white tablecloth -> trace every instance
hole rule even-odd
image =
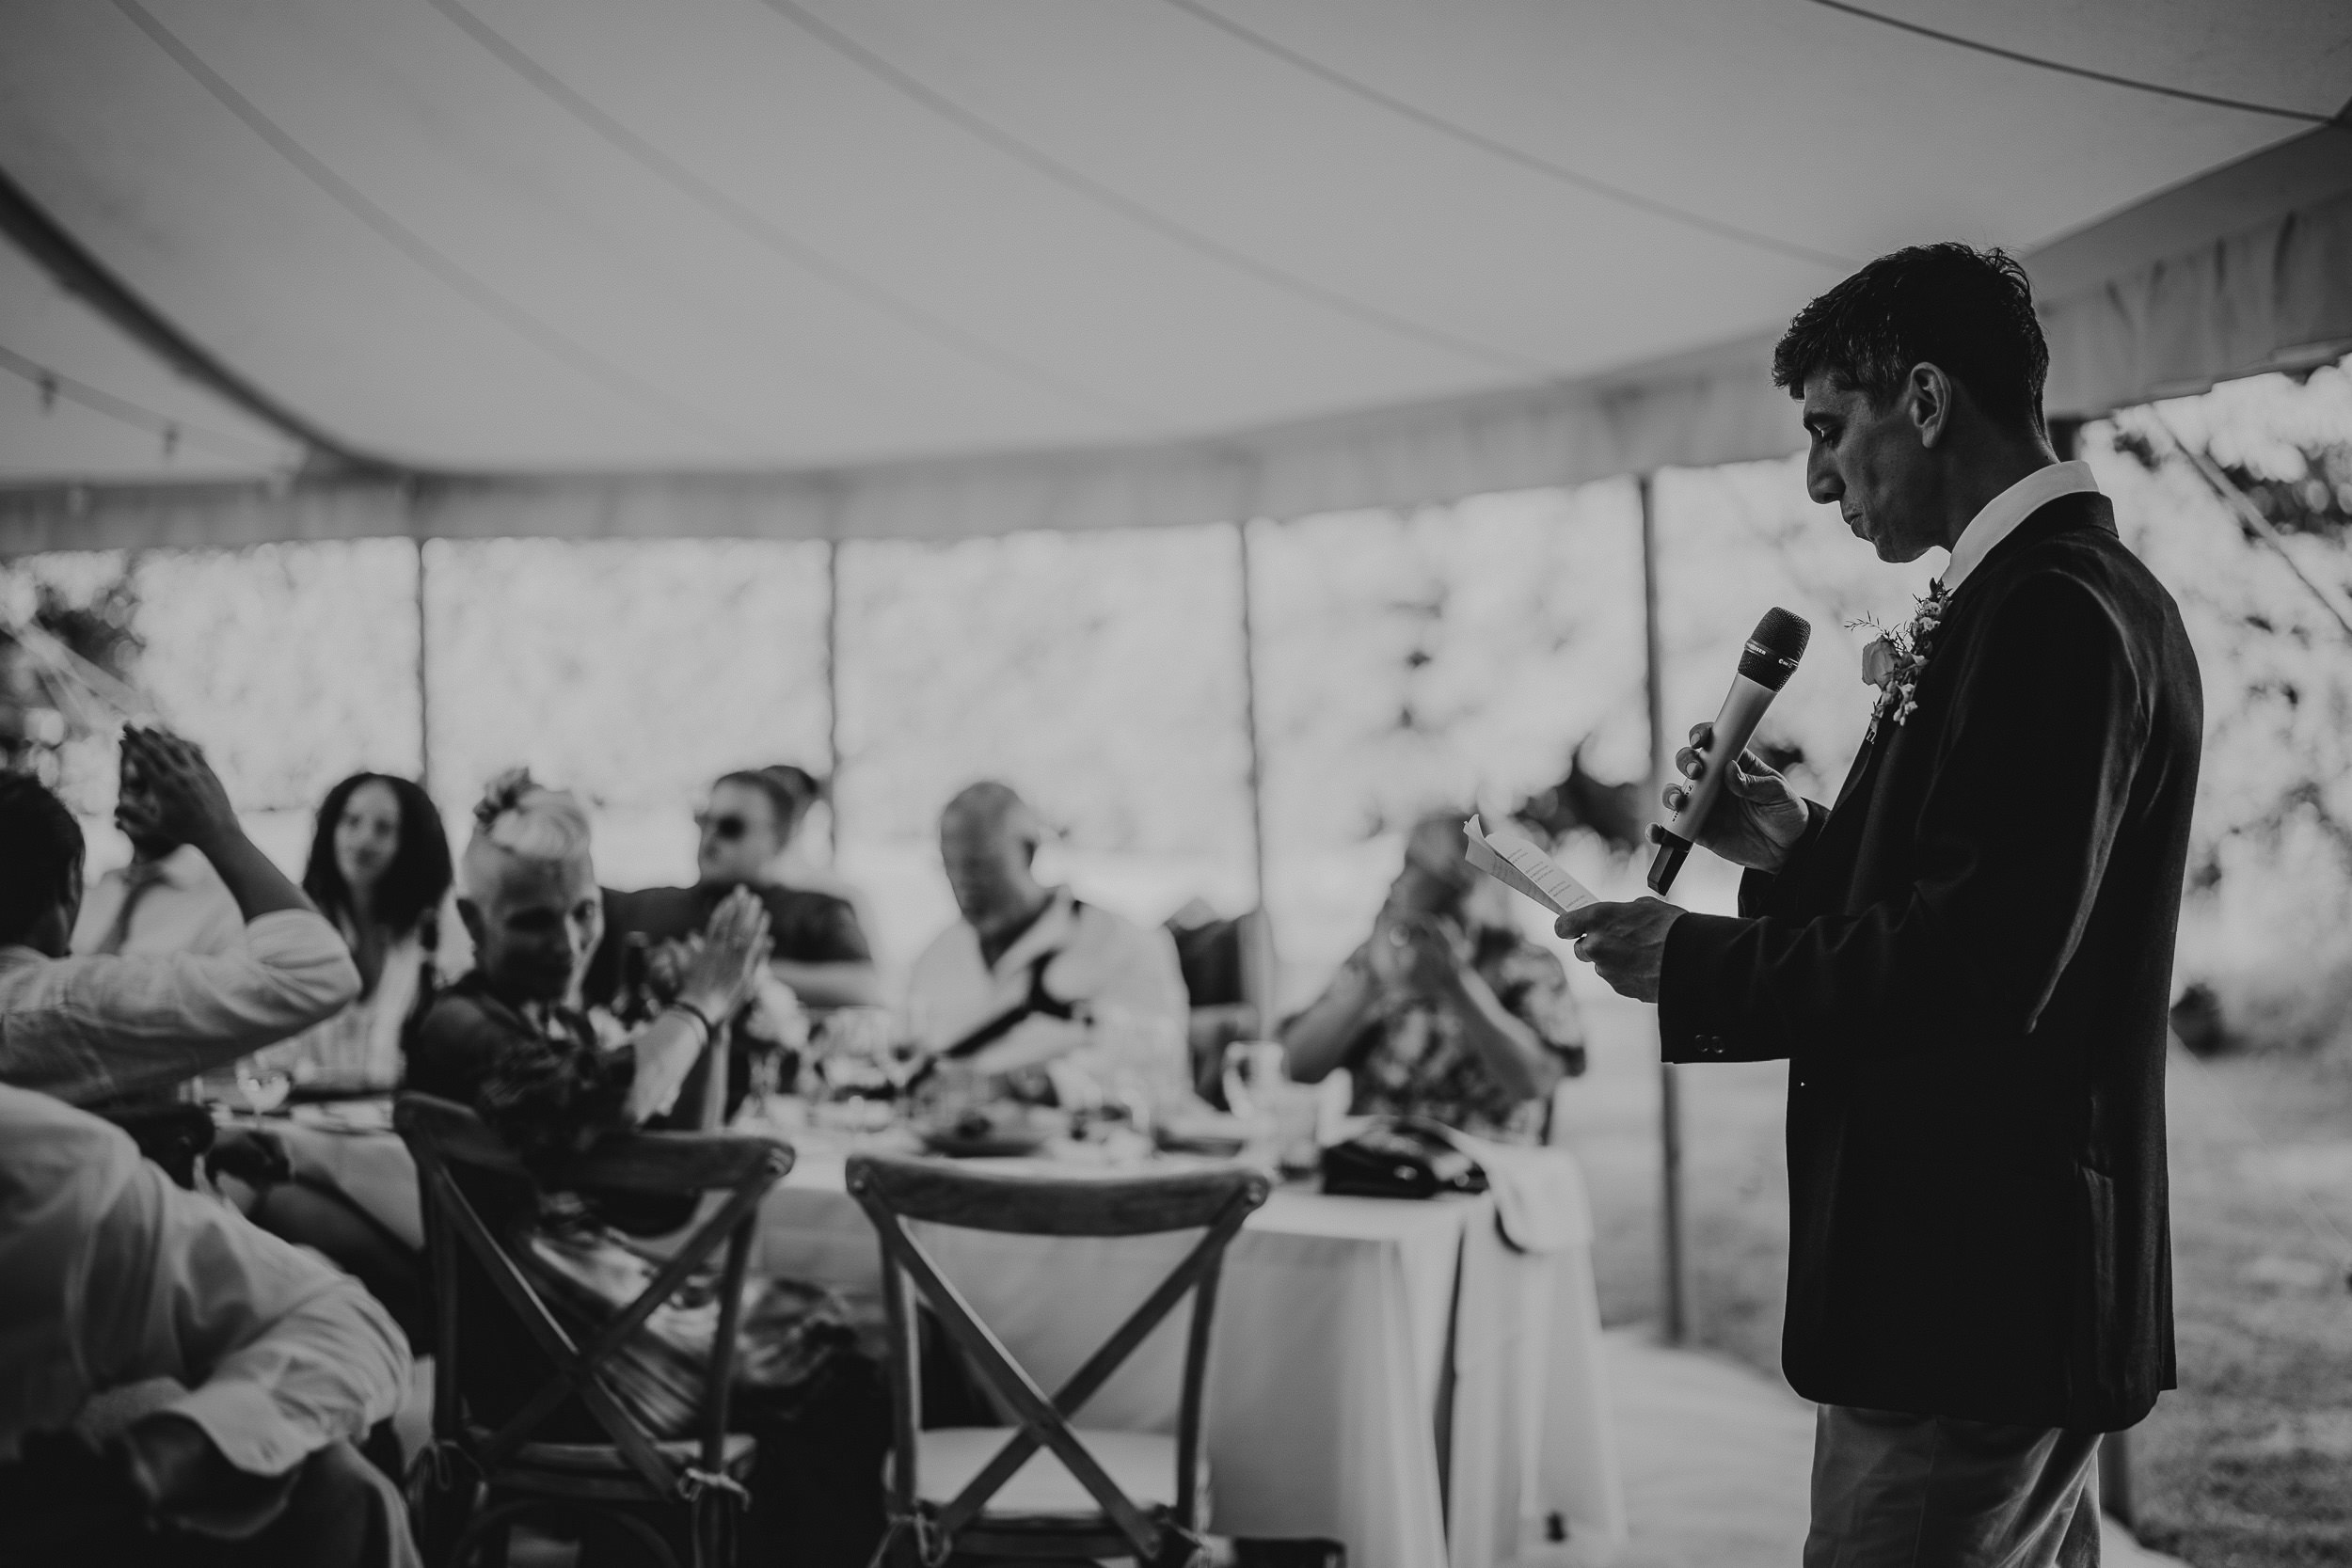
[[[1581,1544],[1622,1541],[1626,1517],[1608,1402],[1581,1183],[1572,1183],[1581,1243],[1539,1255],[1516,1252],[1502,1240],[1489,1197],[1418,1202],[1328,1197],[1300,1189],[1279,1189],[1231,1244],[1220,1290],[1207,1395],[1214,1526],[1227,1534],[1330,1536],[1346,1542],[1354,1568],[1494,1568],[1544,1542],[1555,1516]],[[1190,1236],[1120,1240],[1017,1237],[931,1228],[922,1235],[943,1268],[1021,1363],[1050,1391],[1078,1367],[1192,1244]],[[879,1249],[868,1222],[845,1191],[840,1161],[806,1155],[763,1205],[755,1267],[869,1293],[879,1283]],[[325,1172],[396,1232],[421,1243],[414,1168],[396,1136],[279,1125],[310,1167]],[[1088,1405],[1088,1424],[1161,1432],[1173,1429],[1185,1309],[1179,1309]],[[1451,1464],[1441,1464],[1440,1426],[1448,1428]]]
[[[1221,1285],[1207,1391],[1214,1526],[1226,1534],[1331,1536],[1345,1541],[1355,1568],[1490,1568],[1544,1540],[1555,1514],[1580,1542],[1623,1539],[1624,1505],[1610,1422],[1588,1243],[1537,1256],[1512,1251],[1498,1233],[1490,1198],[1418,1202],[1338,1198],[1282,1189],[1248,1223],[1231,1246]],[[1079,1366],[1189,1248],[1191,1236],[1124,1240],[1033,1238],[925,1227],[924,1245],[1015,1356],[1049,1392]],[[839,1162],[807,1157],[763,1207],[755,1267],[858,1291],[877,1288],[880,1260],[870,1227],[844,1189]],[[1143,1345],[1083,1412],[1089,1425],[1168,1432],[1174,1425],[1184,1313],[1179,1310]],[[1439,1400],[1450,1401],[1452,1464],[1440,1465]]]

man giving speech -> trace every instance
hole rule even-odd
[[[2056,460],[2041,411],[2048,354],[2022,268],[2003,254],[1943,244],[1883,256],[1804,309],[1776,347],[1773,378],[1804,401],[1808,490],[1890,563],[1947,548],[1949,567],[1907,629],[1873,649],[1865,672],[1883,681],[1868,734],[1833,808],[1801,800],[1754,755],[1708,760],[1706,725],[1676,760],[1682,776],[1732,768],[1698,842],[1746,867],[1737,918],[1689,913],[1655,899],[1579,909],[1558,929],[1617,991],[1658,1004],[1668,1061],[1789,1060],[1790,1272],[1783,1362],[1792,1386],[1820,1404],[1806,1568],[2086,1565],[2098,1560],[2094,1462],[2099,1433],[2135,1424],[2174,1381],[2163,1097],[2167,1001],[2202,731],[2200,674],[2174,602],[2125,546],[2086,465]]]

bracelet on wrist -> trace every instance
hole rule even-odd
[[[697,1006],[682,999],[670,1002],[666,1010],[682,1013],[698,1025],[706,1043],[718,1037],[718,1029],[713,1020]]]

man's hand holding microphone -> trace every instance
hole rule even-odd
[[[1776,608],[1765,616],[1746,644],[1731,691],[1716,722],[1694,726],[1674,762],[1680,779],[1661,792],[1672,824],[1649,828],[1649,840],[1660,847],[1648,879],[1655,890],[1666,892],[1692,845],[1703,847],[1741,866],[1768,872],[1780,871],[1805,831],[1809,812],[1781,776],[1745,745],[1765,709],[1795,668],[1810,636],[1805,621]],[[1644,1002],[1658,1001],[1667,932],[1685,911],[1656,896],[1628,902],[1588,904],[1558,918],[1554,930],[1620,994]],[[1735,754],[1727,764],[1713,760],[1719,733]]]

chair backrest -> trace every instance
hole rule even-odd
[[[1189,1291],[1194,1299],[1183,1370],[1178,1431],[1175,1522],[1188,1531],[1199,1526],[1198,1467],[1205,1368],[1222,1257],[1234,1233],[1270,1194],[1270,1179],[1256,1168],[1233,1165],[1104,1177],[978,1170],[944,1160],[861,1154],[848,1161],[847,1186],[874,1225],[882,1243],[884,1295],[892,1342],[891,1372],[898,1461],[893,1467],[893,1519],[916,1518],[917,1299],[928,1303],[978,1375],[1019,1422],[1018,1429],[990,1463],[929,1521],[945,1543],[979,1517],[989,1500],[1041,1446],[1057,1457],[1146,1563],[1160,1560],[1167,1539],[1162,1524],[1131,1500],[1075,1437],[1069,1421]],[[1023,1235],[1124,1237],[1201,1228],[1203,1236],[1171,1273],[1051,1397],[1022,1369],[907,1227],[910,1221]]]
[[[724,1192],[726,1197],[691,1230],[640,1294],[582,1345],[576,1341],[463,1189],[459,1171],[533,1180],[515,1153],[471,1110],[422,1094],[403,1094],[394,1104],[394,1125],[417,1161],[437,1320],[435,1437],[467,1452],[486,1476],[506,1464],[548,1419],[575,1395],[639,1477],[660,1496],[680,1495],[683,1478],[657,1448],[657,1439],[611,1392],[604,1370],[632,1335],[725,1243],[719,1311],[696,1423],[701,1471],[713,1477],[723,1471],[728,1385],[751,1239],[758,1201],[792,1167],[792,1149],[770,1139],[725,1134],[645,1132],[614,1136],[541,1176],[548,1188],[688,1196]],[[461,1245],[487,1275],[498,1295],[552,1363],[555,1372],[540,1389],[485,1438],[475,1439],[460,1409],[458,1261]]]

